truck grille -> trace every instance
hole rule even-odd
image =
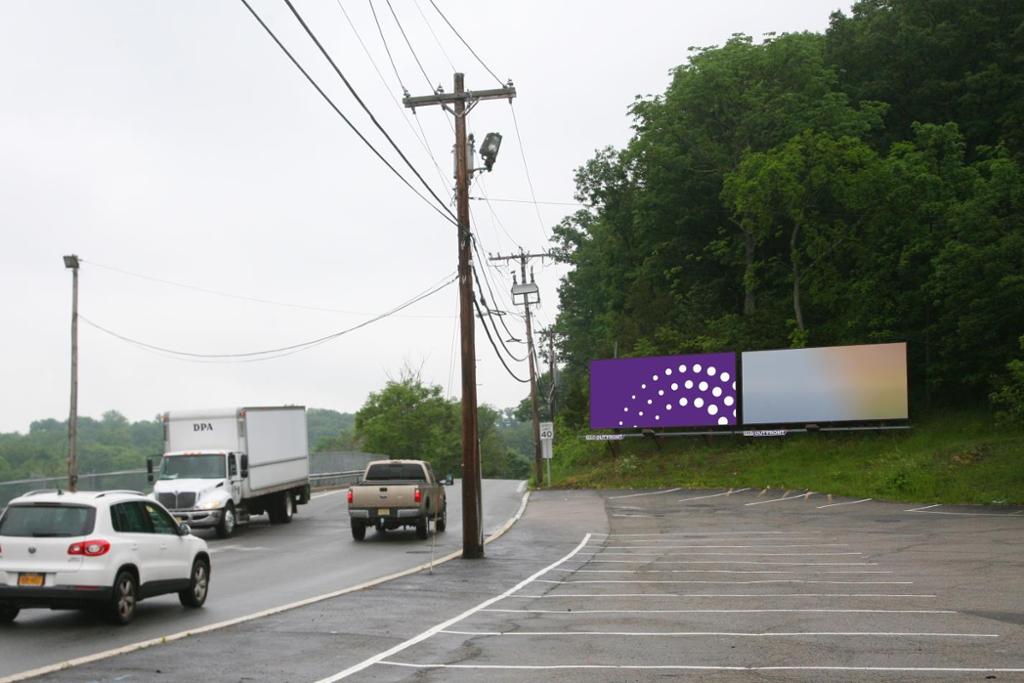
[[[187,492],[178,494],[162,492],[158,494],[158,501],[163,505],[169,509],[189,509],[194,507],[196,496],[195,492]]]

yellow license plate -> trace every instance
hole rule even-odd
[[[18,583],[19,586],[37,587],[42,587],[44,584],[44,575],[42,574],[23,573],[19,574]]]
[[[379,508],[377,512],[379,516],[385,516],[389,515],[391,509],[387,508]]]

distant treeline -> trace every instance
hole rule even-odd
[[[620,356],[907,341],[913,406],[985,404],[994,390],[1000,398],[1018,396],[1006,366],[1021,353],[1019,339],[1024,330],[1024,5],[1017,0],[866,0],[855,4],[850,14],[833,13],[827,33],[781,34],[757,45],[749,36],[735,35],[722,46],[694,48],[662,95],[636,99],[631,108],[635,133],[624,149],[604,148],[576,171],[577,199],[588,206],[562,221],[555,230],[556,253],[572,269],[560,287],[561,309],[555,329],[562,362],[566,363],[563,415],[571,424],[586,424],[589,360]]]
[[[337,450],[361,450],[403,457],[428,459],[442,472],[459,475],[461,431],[457,403],[441,398],[440,387],[424,387],[418,379],[407,377],[401,381],[389,383],[381,392],[372,394],[358,414],[362,416],[361,428],[357,428],[357,414],[312,408],[307,410],[310,452]],[[111,472],[144,467],[147,458],[160,456],[163,449],[163,431],[159,419],[131,422],[117,411],[107,411],[100,420],[80,416],[78,424],[78,461],[80,474]],[[67,422],[54,419],[33,421],[27,433],[0,433],[0,482],[66,474]],[[515,478],[525,476],[532,445],[529,427],[505,414],[484,405],[481,409],[481,432],[484,449],[484,475],[490,477]]]

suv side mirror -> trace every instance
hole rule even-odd
[[[147,480],[150,484],[154,482],[154,464],[152,458],[147,458],[146,464],[147,476]]]
[[[444,485],[448,486],[452,486],[454,482],[454,480],[453,476],[450,472],[449,474],[447,474],[444,480]]]
[[[243,479],[248,477],[249,461],[247,454],[242,454],[240,458],[240,464],[241,476]]]

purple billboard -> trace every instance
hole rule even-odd
[[[590,425],[592,429],[733,426],[737,424],[736,412],[737,400],[736,353],[717,353],[597,360],[590,362]]]

